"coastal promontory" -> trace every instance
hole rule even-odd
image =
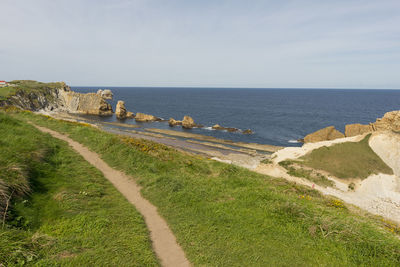
[[[100,115],[104,116],[114,114],[111,105],[105,100],[112,98],[112,94],[110,90],[97,93],[80,93],[72,91],[70,87],[64,82],[45,83],[29,80],[17,80],[9,82],[9,89],[6,94],[0,98],[0,106],[14,106],[25,110],[49,112],[65,112],[75,114],[81,114]]]

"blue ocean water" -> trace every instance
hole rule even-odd
[[[333,125],[343,133],[345,124],[354,123],[361,123],[366,124],[374,121],[386,112],[394,110],[400,110],[400,90],[356,90],[334,89],[293,89],[209,88],[147,88],[125,87],[72,87],[73,90],[80,92],[94,92],[98,89],[111,89],[114,94],[114,99],[108,101],[112,104],[114,111],[117,100],[124,100],[128,111],[146,113],[167,119],[171,117],[181,120],[185,114],[194,118],[195,122],[208,126],[219,124],[226,127],[235,127],[241,129],[252,129],[254,134],[248,135],[210,130],[209,128],[185,130],[175,126],[173,130],[187,131],[235,141],[252,142],[284,146],[299,146],[300,144],[292,142],[307,134],[327,126]],[[144,127],[170,129],[167,122],[156,122],[154,123],[140,123]],[[115,116],[100,119],[106,121],[116,121]],[[136,124],[134,120],[124,120],[125,123]]]

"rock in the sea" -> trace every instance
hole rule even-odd
[[[349,124],[345,126],[345,135],[346,137],[350,137],[358,135],[360,135],[374,131],[371,125],[366,125],[360,124],[356,123],[358,124]]]
[[[182,121],[182,127],[188,129],[190,129],[194,127],[198,127],[197,126],[194,121],[190,116],[184,116],[183,120]]]
[[[160,119],[152,115],[141,113],[136,113],[135,120],[139,122],[149,122],[160,121]]]
[[[305,135],[304,142],[306,143],[310,143],[323,141],[332,140],[345,137],[344,134],[335,129],[335,127],[334,126],[330,126],[325,128],[324,128],[317,131],[306,136]]]
[[[253,134],[253,131],[251,129],[247,129],[243,131],[243,134]]]
[[[220,124],[214,124],[216,125],[212,126],[212,129],[217,130],[225,130],[229,132],[237,132],[239,129],[231,127],[225,127],[218,125]]]
[[[117,103],[116,108],[116,109],[115,113],[117,118],[119,119],[123,119],[127,118],[127,110],[126,110],[124,101],[119,100]]]
[[[378,119],[377,119],[375,123],[373,123],[374,130],[387,130],[400,131],[400,110],[396,110],[398,111],[393,111],[385,113],[383,117]]]
[[[104,99],[113,99],[113,92],[112,94],[111,90],[107,89],[101,90],[100,88],[97,92],[97,94],[101,96]]]
[[[175,120],[174,118],[170,118],[168,122],[170,127],[173,127],[178,125],[182,125],[182,121]]]
[[[224,128],[218,124],[214,124],[216,125],[212,126],[212,129],[217,130],[221,130]]]
[[[134,113],[128,111],[126,114],[126,118],[134,118],[135,117]]]

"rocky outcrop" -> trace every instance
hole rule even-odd
[[[345,136],[350,137],[364,134],[376,131],[384,131],[389,130],[397,132],[400,132],[400,110],[385,113],[383,117],[377,119],[375,123],[370,123],[369,125],[357,124],[349,124],[345,126]],[[317,142],[321,141],[332,140],[344,137],[342,133],[338,131],[332,126],[325,128],[308,135],[304,139],[299,140],[306,143],[311,142]]]
[[[113,99],[113,95],[112,91],[108,89],[104,89],[104,90],[99,89],[97,92],[97,94],[101,96],[102,98],[107,99]]]
[[[193,119],[189,116],[184,116],[183,120],[182,121],[182,127],[186,129],[191,129],[197,127],[202,127],[203,125],[196,124]]]
[[[372,125],[354,124],[349,124],[345,126],[345,135],[346,137],[350,137],[358,135],[360,135],[371,132],[373,131],[373,127]]]
[[[214,124],[216,125],[212,126],[212,129],[217,130],[224,130],[230,132],[238,132],[239,130],[239,129],[231,127],[224,127],[218,124]],[[244,134],[253,134],[252,130],[248,129],[241,132]]]
[[[133,112],[129,112],[129,110],[126,114],[126,118],[133,118],[131,119],[135,118],[135,114]]]
[[[105,101],[105,99],[99,95],[95,93],[79,93],[72,91],[59,91],[59,99],[61,104],[58,108],[59,111],[64,111],[70,113],[86,114],[95,115],[112,115],[113,111],[111,105]]]
[[[212,126],[212,129],[217,130],[224,130],[230,132],[235,132],[239,131],[239,129],[230,127],[223,127],[218,124],[214,124],[216,125]]]
[[[382,118],[378,118],[374,124],[373,122],[373,128],[378,131],[381,130],[385,130],[400,131],[400,110],[385,113]]]
[[[243,131],[243,134],[253,134],[253,131],[251,129],[247,129]]]
[[[49,87],[44,87],[39,90],[18,90],[12,95],[7,98],[7,99],[0,101],[0,106],[14,106],[24,110],[37,111],[43,110],[48,111],[59,110],[63,104],[59,96],[61,91],[70,91],[70,88],[64,83],[59,83],[59,85],[53,88]]]
[[[160,121],[161,119],[156,117],[152,115],[141,113],[136,113],[135,120],[138,122],[149,122]]]
[[[113,113],[111,105],[105,101],[103,97],[95,93],[89,93],[85,94],[72,91],[64,82],[50,83],[41,83],[34,81],[13,81],[13,86],[17,88],[15,94],[9,96],[6,100],[2,101],[1,105],[12,105],[22,109],[34,111],[53,111],[82,114],[103,115],[112,115]]]
[[[174,118],[170,118],[168,122],[170,127],[179,126],[177,125],[182,125],[182,121],[175,120]]]
[[[115,114],[118,119],[126,119],[127,117],[127,111],[125,106],[125,102],[120,100],[117,103],[116,107]]]
[[[350,137],[352,136],[359,135],[375,131],[386,131],[384,130],[400,131],[400,110],[396,111],[386,112],[382,118],[378,118],[375,123],[370,123],[369,125],[355,124],[346,125],[345,128],[345,133],[346,137]]]
[[[334,126],[330,126],[325,128],[324,128],[317,131],[306,136],[305,135],[304,142],[306,143],[310,143],[323,141],[332,140],[345,137],[344,134],[335,129],[335,127]]]

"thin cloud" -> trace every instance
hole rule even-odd
[[[349,1],[204,1],[119,0],[115,1],[39,0],[35,1],[23,0],[19,1],[3,0],[2,7],[4,11],[0,17],[0,31],[4,37],[0,43],[0,68],[1,78],[10,80],[22,78],[44,80],[64,79],[74,85],[188,86],[287,87],[325,87],[356,88],[365,87],[376,88],[385,87],[400,88],[400,78],[398,74],[400,49],[400,1],[353,0]]]

